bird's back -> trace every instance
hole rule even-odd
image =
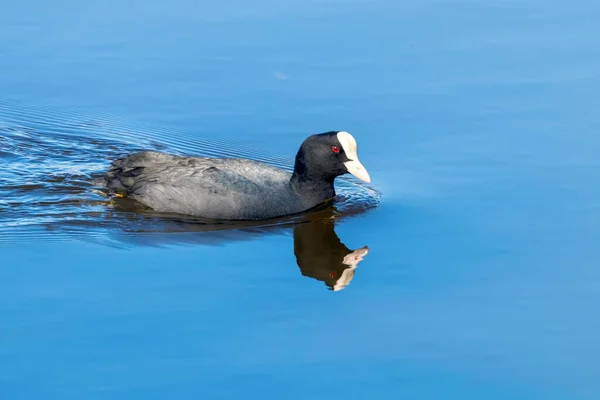
[[[185,157],[155,152],[141,152],[132,154],[113,162],[105,177],[107,188],[113,192],[125,194],[158,211],[179,213],[217,219],[263,219],[302,211],[305,206],[289,185],[291,174],[284,170],[253,160],[224,158]]]

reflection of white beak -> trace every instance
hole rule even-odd
[[[347,254],[343,259],[343,263],[349,266],[350,268],[345,269],[342,273],[341,277],[337,281],[333,288],[334,291],[339,291],[343,289],[349,285],[354,276],[354,272],[358,265],[369,252],[369,248],[365,246]]]
[[[355,160],[348,161],[344,163],[349,173],[353,175],[359,179],[367,183],[370,183],[370,177],[367,171],[361,163],[357,159]]]
[[[340,142],[349,161],[343,162],[349,173],[350,173],[359,179],[367,183],[370,183],[370,177],[364,166],[359,162],[357,154],[357,145],[355,140],[353,136],[349,133],[344,131],[340,131],[337,135],[338,141]]]
[[[355,250],[345,256],[343,260],[343,263],[347,265],[352,266],[355,268],[363,259],[369,252],[369,249],[367,245],[363,247]]]

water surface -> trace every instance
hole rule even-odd
[[[600,6],[588,0],[560,4],[537,1],[277,1],[201,3],[186,1],[88,4],[61,0],[50,5],[40,1],[12,2],[0,17],[0,142],[0,390],[9,399],[237,398],[253,395],[269,398],[337,398],[596,399],[600,393],[599,324],[595,311],[600,298],[600,260],[599,117],[595,109],[600,99]],[[186,154],[249,157],[287,168],[305,135],[336,129],[349,130],[358,140],[360,158],[372,176],[372,188],[350,178],[340,181],[337,207],[312,215],[254,226],[218,226],[148,213],[102,196],[91,183],[114,157],[144,148]]]

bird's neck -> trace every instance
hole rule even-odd
[[[298,174],[295,170],[290,180],[290,185],[294,191],[303,197],[313,199],[316,204],[331,199],[335,197],[334,179],[326,179],[314,177],[304,174]]]
[[[335,175],[328,176],[323,174],[323,171],[317,170],[310,166],[315,164],[307,161],[305,153],[304,146],[301,146],[296,156],[293,174],[290,180],[290,185],[293,191],[303,198],[308,200],[315,205],[325,201],[331,199],[335,196],[334,183]]]

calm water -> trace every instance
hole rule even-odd
[[[0,391],[2,399],[29,399],[302,398],[519,399],[596,399],[600,394],[600,321],[596,313],[600,299],[600,135],[600,5],[590,0],[556,3],[545,1],[442,1],[278,0],[202,2],[103,2],[99,4],[62,0],[3,3],[0,18]],[[287,168],[305,135],[334,129],[350,130],[358,140],[360,158],[372,176],[372,187],[348,178],[338,182],[340,196],[334,210],[252,225],[212,224],[150,213],[129,202],[109,200],[92,184],[113,158],[143,148],[184,154],[251,157]]]

